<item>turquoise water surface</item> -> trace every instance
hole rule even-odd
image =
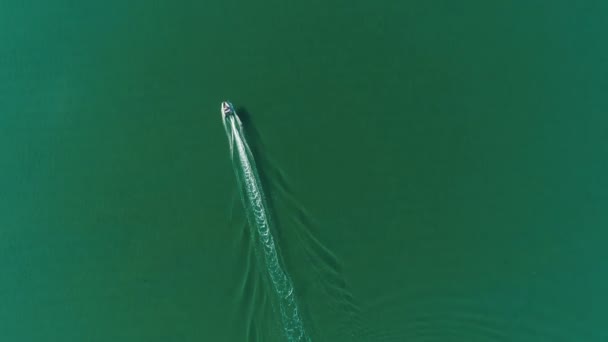
[[[371,1],[248,2],[242,1],[43,1],[2,1],[0,9],[0,341],[12,341],[344,341],[607,341],[608,275],[605,270],[608,208],[608,48],[605,42],[608,5],[601,1],[565,2],[514,1],[504,5],[485,2]],[[242,124],[226,139],[219,103],[233,100]],[[267,228],[272,240],[257,236]]]

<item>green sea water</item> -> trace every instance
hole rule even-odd
[[[311,341],[552,341],[608,341],[608,272],[605,265],[608,218],[608,48],[605,42],[608,4],[601,1],[513,1],[503,4],[480,1],[310,1],[306,2],[186,1],[7,1],[0,4],[0,341],[287,341],[280,309],[247,218],[220,113],[220,101],[229,100],[236,104],[266,202],[264,209],[273,222],[272,233],[281,267],[289,277],[302,329]]]

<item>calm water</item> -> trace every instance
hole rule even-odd
[[[275,224],[274,234],[284,268],[290,276],[306,333],[315,341],[607,341],[608,273],[605,265],[608,215],[608,46],[605,42],[608,5],[603,1],[564,2],[515,1],[501,6],[486,2],[368,1],[247,2],[243,1],[109,1],[90,4],[66,1],[5,1],[0,4],[0,330],[1,341],[285,341],[265,269],[260,264],[242,206],[219,110],[220,101],[228,99],[238,105]]]

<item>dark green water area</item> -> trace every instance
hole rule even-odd
[[[608,340],[608,64],[608,1],[318,1],[68,1],[0,1],[0,341],[108,342],[286,341],[267,271],[255,256],[259,247],[247,221],[220,113],[220,101],[230,100],[237,106],[274,224],[271,230],[281,263],[292,284],[302,324],[311,341],[498,342],[603,342]]]

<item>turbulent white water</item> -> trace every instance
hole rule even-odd
[[[242,122],[235,113],[225,116],[223,124],[229,141],[231,155],[242,199],[257,249],[261,252],[262,256],[259,260],[264,263],[263,267],[266,269],[277,300],[283,331],[288,341],[310,341],[305,329],[299,312],[292,282],[281,264],[274,238],[270,227],[271,223],[268,206],[266,202],[260,180],[256,168],[254,159],[243,133]]]

